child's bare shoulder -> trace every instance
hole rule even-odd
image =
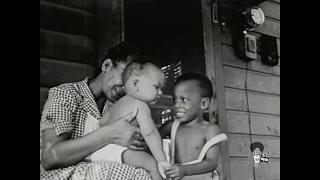
[[[206,126],[205,130],[205,134],[207,139],[208,140],[213,137],[219,134],[220,134],[220,127],[219,129],[218,125],[210,123],[209,122]]]

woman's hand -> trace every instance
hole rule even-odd
[[[144,141],[139,128],[131,124],[130,122],[135,119],[136,115],[137,115],[138,109],[135,109],[134,111],[122,117],[114,123],[106,126],[110,129],[112,130],[112,137],[111,141],[112,143],[127,147],[133,150],[146,150],[147,145]]]

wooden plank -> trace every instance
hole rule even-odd
[[[269,159],[269,162],[267,163],[259,163],[259,168],[255,168],[255,180],[280,180],[280,159]]]
[[[205,61],[206,71],[207,75],[212,82],[214,92],[216,92],[215,96],[214,96],[209,109],[209,116],[210,122],[216,123],[216,119],[222,133],[227,133],[228,124],[226,116],[225,94],[224,85],[223,62],[222,53],[221,34],[220,30],[221,28],[219,23],[212,23],[212,4],[210,0],[201,0],[201,4],[202,12],[204,41]],[[217,169],[221,177],[219,178],[222,180],[230,180],[230,176],[229,153],[229,147],[228,142],[222,142],[220,145],[220,156],[221,160]],[[213,117],[213,112],[217,112],[218,117],[216,118]],[[217,5],[218,12],[219,10]]]
[[[87,11],[68,7],[44,1],[40,1],[40,28],[61,32],[77,35],[81,35],[90,37],[94,38],[96,33],[95,22],[93,15]]]
[[[270,1],[266,1],[262,3],[257,6],[260,7],[263,11],[266,17],[274,18],[275,19],[280,20],[280,5],[277,3]]]
[[[40,113],[41,115],[42,111],[45,101],[46,102],[48,95],[49,88],[41,87],[40,88]]]
[[[261,25],[257,27],[254,28],[253,31],[256,32],[280,38],[280,21],[266,17],[265,20],[265,22]],[[221,23],[223,23],[228,27],[230,27],[235,24],[233,19],[234,13],[233,9],[230,6],[226,5],[221,5],[220,8]]]
[[[251,132],[252,134],[263,135],[267,135],[280,136],[280,116],[270,115],[260,114],[254,113],[250,113],[250,118]]]
[[[254,60],[248,63],[248,69],[251,70],[267,73],[276,75],[280,75],[280,65],[278,64],[277,66],[271,67],[273,66],[268,66],[263,64],[260,59],[260,55],[258,55],[258,59],[256,60]],[[280,57],[279,59],[279,63],[280,63]]]
[[[280,38],[280,21],[275,20],[271,19],[270,19],[266,17],[265,20],[265,21],[262,25],[255,28],[254,29],[255,32],[260,32],[258,33],[266,34],[271,36]]]
[[[277,38],[277,48],[278,54],[280,57],[280,40],[281,39]]]
[[[262,136],[252,135],[251,138],[252,138],[252,142],[260,142],[264,145],[264,149],[263,152],[269,152],[271,153],[267,156],[269,157],[275,157],[279,158],[280,156],[280,137],[266,136]]]
[[[228,45],[233,46],[231,30],[232,29],[226,26],[223,26],[222,29],[222,41],[223,43]],[[250,34],[255,36],[256,37],[257,47],[257,52],[258,52],[262,51],[260,49],[260,39],[262,35],[262,34],[254,32],[247,32]],[[278,54],[280,57],[280,38],[277,38],[277,46]]]
[[[51,87],[56,86],[63,83],[69,82],[73,82],[83,80],[85,77],[94,75],[94,68],[90,65],[85,64],[73,63],[61,61],[49,59],[40,58],[40,86],[45,87]]]
[[[234,49],[232,46],[232,42],[231,29],[227,27],[224,26],[222,29],[223,33],[222,38],[223,46],[223,56],[224,64],[227,65],[243,68],[246,68],[246,63],[242,60],[235,56]],[[278,75],[280,75],[280,56],[279,59],[279,63],[278,65],[273,67],[262,64],[260,55],[258,53],[258,59],[252,61],[248,63],[248,69],[256,71],[268,73]],[[257,43],[259,44],[260,43],[259,39],[260,41],[261,34],[252,32],[250,32],[250,34],[255,35],[257,39]],[[277,42],[278,53],[280,53],[280,40],[278,37]],[[258,50],[259,52],[260,50],[260,46],[257,46]]]
[[[206,73],[207,77],[211,80],[212,84],[213,92],[217,92],[216,82],[215,59],[214,46],[212,26],[212,19],[210,5],[210,1],[206,0],[201,0],[202,6],[202,11],[203,27],[204,49],[205,63]],[[212,99],[211,103],[209,107],[209,118],[211,122],[216,123],[217,123],[216,119],[214,120],[213,116],[213,112],[217,112],[217,96],[215,95]],[[215,52],[219,53],[218,50]],[[221,50],[220,53],[221,55]]]
[[[251,90],[256,91],[280,95],[280,78],[281,77],[272,75],[261,73],[256,72],[248,71],[247,80],[247,90]]]
[[[230,156],[240,156],[247,157],[249,154],[250,150],[250,146],[251,142],[250,139],[250,135],[236,134],[228,134],[229,153]]]
[[[249,115],[247,112],[243,112],[228,110],[227,112],[228,128],[228,132],[233,133],[241,133],[250,134],[249,123]]]
[[[253,180],[253,170],[252,165],[248,160],[247,158],[237,158],[231,157],[230,160],[230,172],[231,180]]]
[[[45,1],[57,4],[65,5],[71,7],[83,9],[90,11],[94,11],[95,1],[96,0],[39,0],[41,1]]]
[[[280,96],[267,94],[252,92],[248,92],[248,96],[249,108],[250,112],[267,113],[269,114],[280,115]]]
[[[40,28],[40,57],[56,59],[61,59],[72,62],[77,62],[89,64],[95,64],[95,52],[94,41],[91,39],[86,37],[67,34],[52,31],[42,30]]]
[[[222,50],[223,64],[226,65],[234,66],[235,67],[246,68],[246,62],[245,62],[242,60],[236,57],[233,47],[226,45],[223,44],[222,46]]]
[[[225,88],[226,102],[226,108],[232,110],[238,110],[247,111],[248,109],[247,101],[246,98],[246,94],[245,90],[239,90],[235,89]]]
[[[246,70],[232,67],[225,66],[223,67],[224,71],[224,79],[225,85],[226,87],[230,87],[242,89],[245,89],[246,75]]]

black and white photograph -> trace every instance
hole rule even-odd
[[[40,0],[40,180],[280,180],[280,0]]]

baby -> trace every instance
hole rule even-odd
[[[92,161],[108,160],[106,161],[116,161],[133,166],[138,168],[142,168],[148,171],[152,177],[153,180],[162,180],[165,176],[165,169],[171,165],[166,161],[166,157],[162,146],[162,142],[159,131],[157,129],[151,116],[151,112],[148,104],[154,104],[159,99],[159,95],[162,94],[161,89],[164,83],[165,77],[164,73],[156,66],[150,63],[143,64],[139,64],[135,62],[131,62],[123,71],[122,78],[126,91],[126,95],[119,100],[110,111],[109,116],[111,118],[104,118],[100,120],[99,125],[100,127],[106,125],[114,123],[112,120],[116,120],[125,115],[133,111],[137,108],[138,112],[136,116],[136,120],[132,120],[132,124],[140,127],[141,133],[153,155],[153,156],[146,152],[142,151],[134,151],[124,147],[114,144],[110,144],[93,153],[90,157]]]

